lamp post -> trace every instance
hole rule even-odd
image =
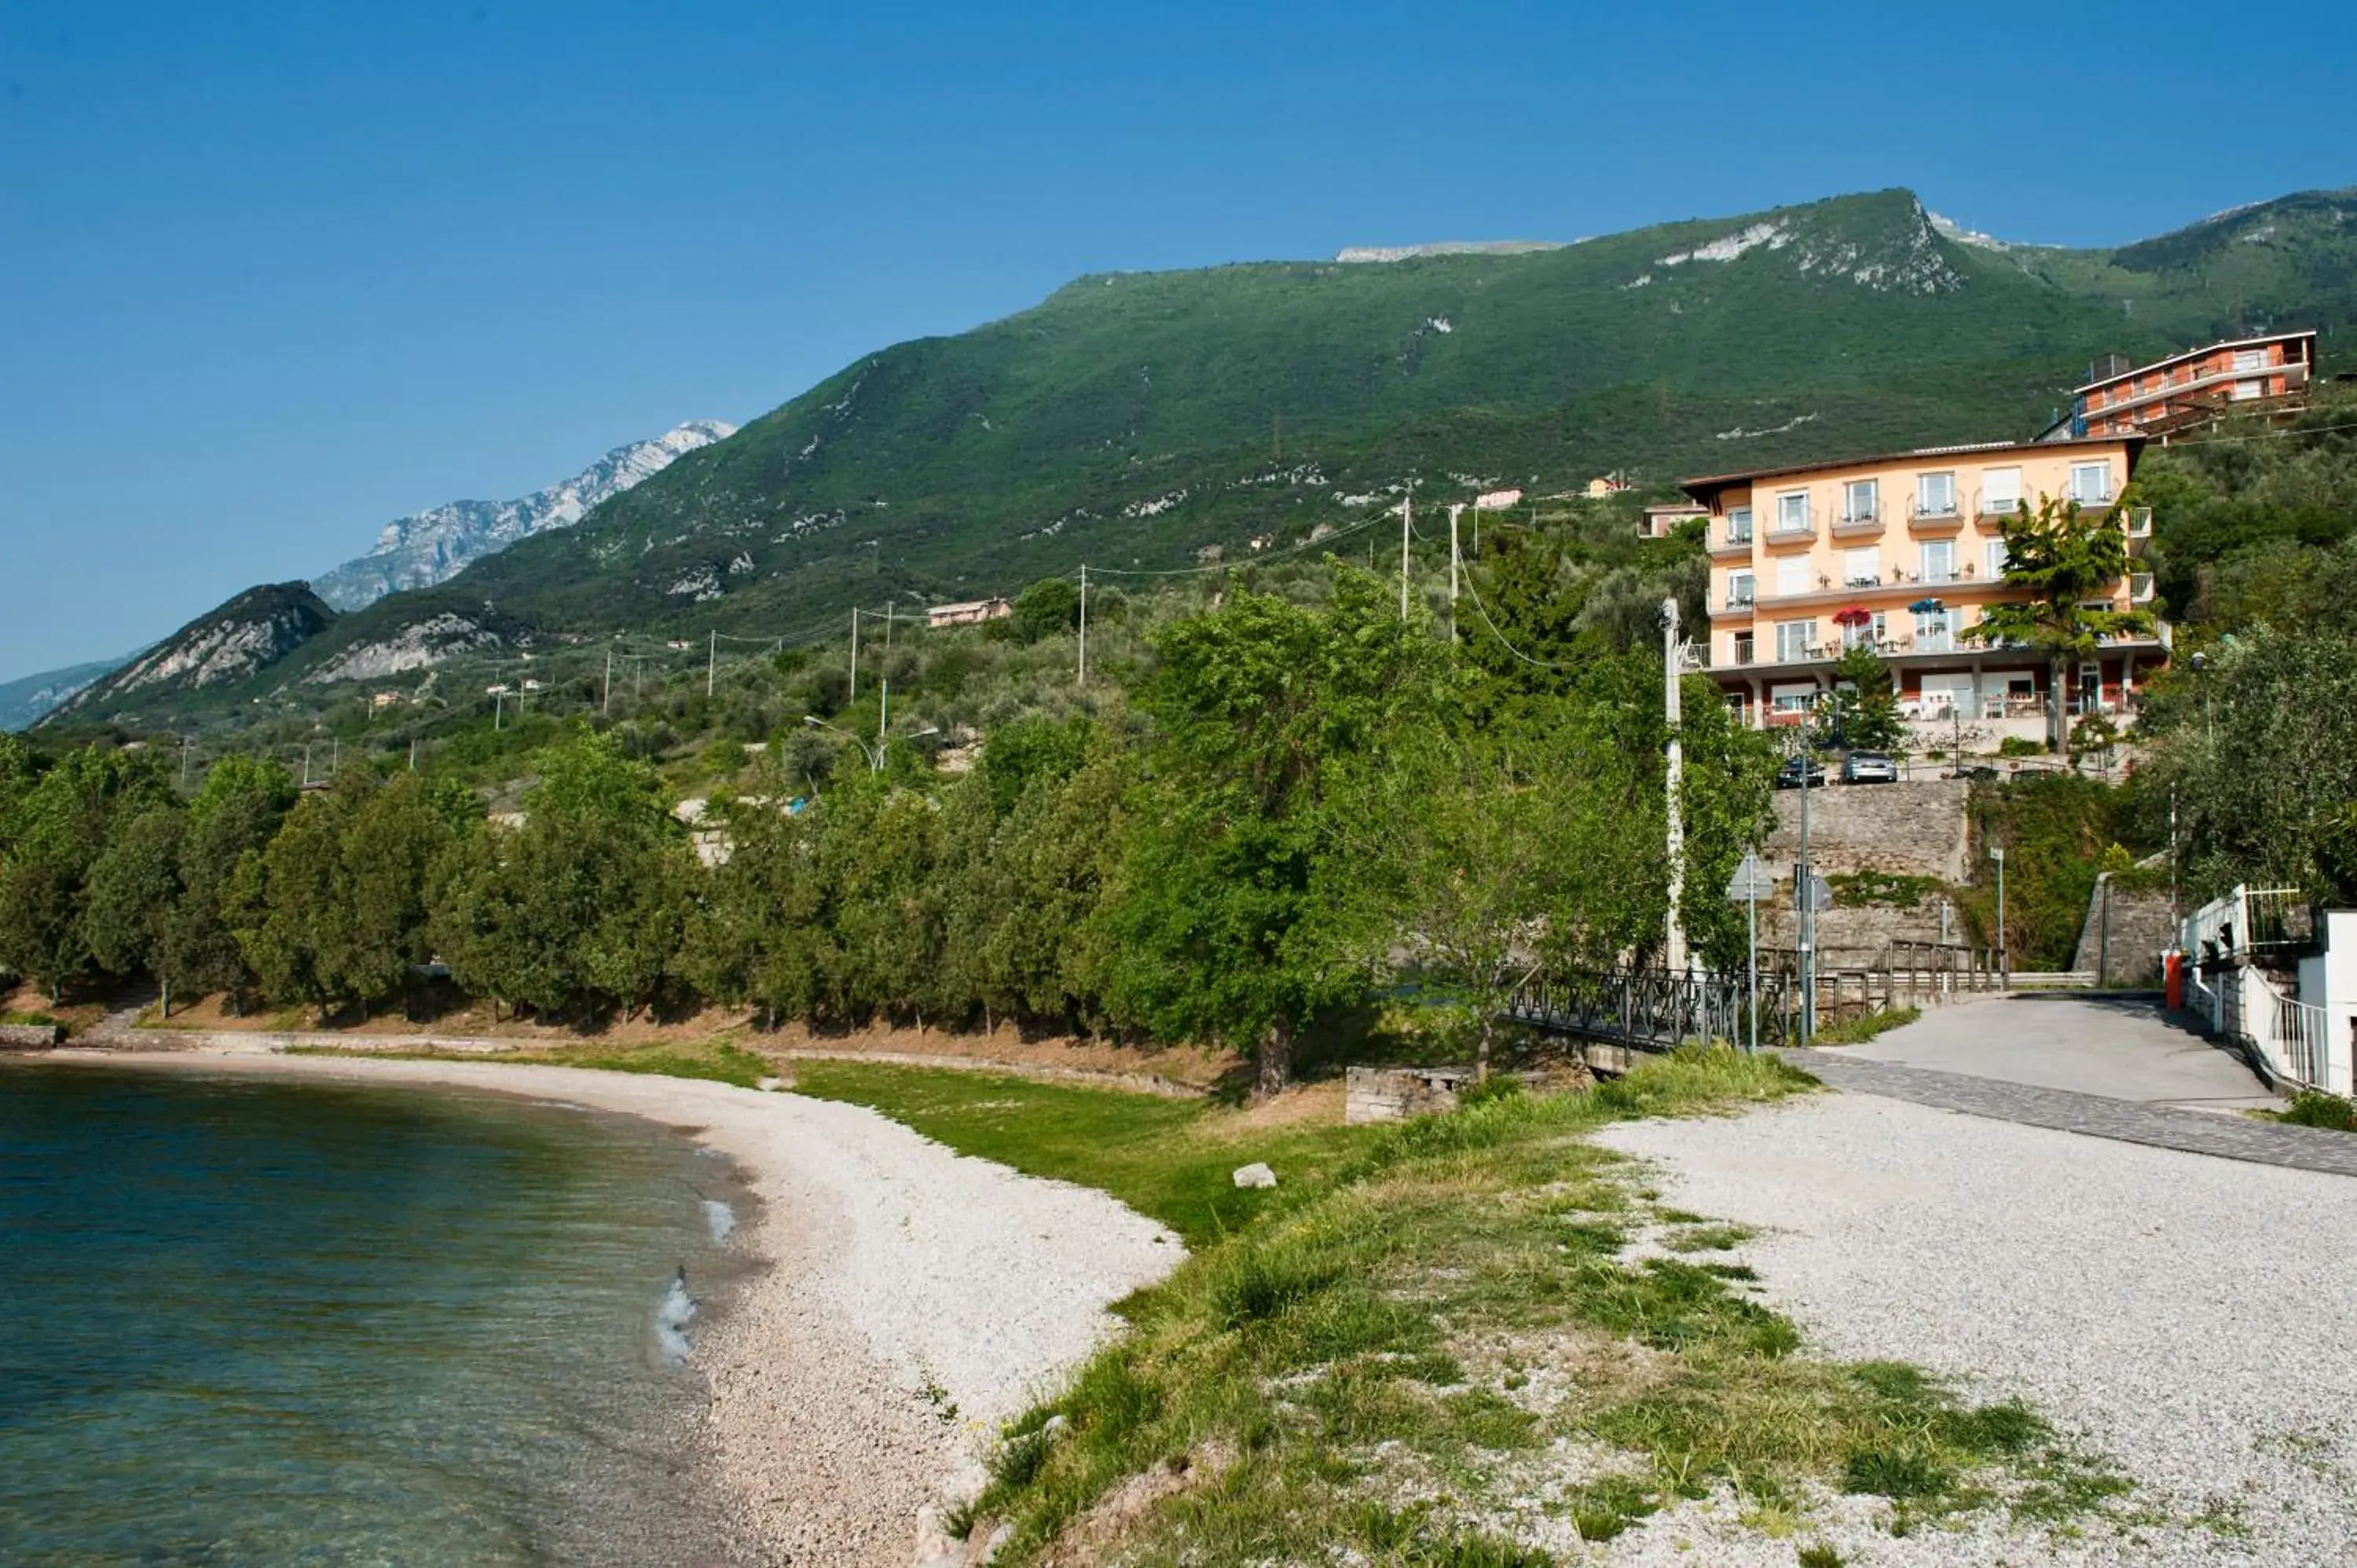
[[[2205,731],[2205,744],[2214,748],[2214,716],[2212,693],[2206,676],[2210,660],[2206,652],[2197,651],[2190,659],[2204,700]]]
[[[2009,954],[2006,938],[2005,849],[2000,845],[1992,845],[1988,854],[1996,865],[1999,990],[2009,990]]]

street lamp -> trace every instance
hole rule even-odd
[[[1989,854],[1996,867],[1998,959],[1999,962],[2000,990],[2009,990],[2009,954],[2006,941],[2005,849],[2000,845],[1991,845]]]
[[[2206,675],[2210,660],[2205,651],[2196,651],[2191,655],[2190,662],[2204,699],[2205,728],[2205,744],[2214,747],[2214,721],[2212,693]]]

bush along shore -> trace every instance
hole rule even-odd
[[[1826,1559],[1811,1522],[1828,1498],[1871,1506],[1885,1530],[1902,1536],[1996,1512],[2027,1531],[2077,1530],[2114,1509],[2130,1488],[2019,1402],[1974,1403],[1910,1366],[1820,1360],[1731,1255],[1747,1233],[1661,1204],[1641,1165],[1586,1141],[1599,1127],[1635,1117],[1719,1113],[1813,1090],[1813,1080],[1772,1060],[1690,1049],[1591,1091],[1534,1096],[1501,1083],[1456,1112],[1377,1129],[1270,1122],[1260,1112],[973,1075],[827,1062],[801,1069],[801,1091],[868,1104],[957,1150],[1105,1189],[1186,1236],[1194,1254],[1168,1281],[1119,1304],[1129,1330],[1001,1435],[986,1487],[952,1523],[973,1542],[996,1541],[1000,1563],[1232,1563],[1333,1560],[1404,1564],[1541,1564],[1695,1499],[1712,1499],[1752,1530]],[[1275,1190],[1237,1190],[1227,1173],[1257,1159],[1279,1173]]]

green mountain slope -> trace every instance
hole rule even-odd
[[[956,337],[912,340],[865,358],[720,443],[688,455],[563,534],[524,541],[438,588],[391,596],[301,644],[274,682],[400,667],[399,649],[439,641],[478,649],[608,633],[802,635],[835,624],[852,603],[975,596],[1074,567],[1167,568],[1265,536],[1280,544],[1382,516],[1413,480],[1421,509],[1501,484],[1558,493],[1613,469],[1663,487],[1681,475],[1872,448],[2024,435],[2047,420],[2097,353],[2150,354],[2248,328],[2357,321],[2357,194],[2295,195],[2112,252],[2000,246],[1943,232],[1911,194],[1890,190],[1743,217],[1667,225],[1542,252],[1417,257],[1386,263],[1284,263],[1081,278],[1029,310]]]

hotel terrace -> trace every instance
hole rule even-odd
[[[1905,716],[1937,732],[1967,721],[1990,736],[2042,735],[2049,672],[2044,656],[2024,648],[1974,643],[1964,636],[1990,606],[2022,596],[2005,585],[2004,521],[2048,497],[2067,498],[2124,530],[2134,556],[2150,537],[2150,511],[2118,504],[2145,443],[2132,435],[1941,448],[1695,478],[1680,488],[1709,513],[1710,609],[1707,665],[1738,714],[1753,727],[1802,722],[1833,687],[1833,664],[1849,647],[1870,645],[1889,664]],[[2107,640],[2097,655],[2066,672],[2069,714],[2105,714],[2122,724],[2134,714],[2140,680],[2167,659],[2168,628],[2157,624],[2154,634]],[[2151,606],[2153,582],[2136,559],[2110,601],[2119,609]]]

